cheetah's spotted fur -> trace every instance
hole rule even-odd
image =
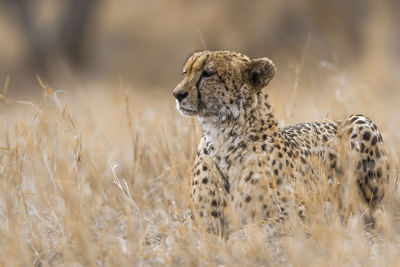
[[[191,188],[190,195],[192,213],[195,220],[203,221],[209,230],[223,234],[235,220],[230,214],[235,214],[240,225],[262,221],[268,221],[270,225],[280,225],[285,222],[290,213],[295,212],[302,218],[305,216],[304,203],[297,195],[296,184],[306,184],[318,177],[317,168],[312,162],[315,157],[323,160],[328,177],[336,177],[341,171],[339,166],[337,149],[341,143],[349,147],[349,151],[357,156],[355,164],[355,179],[365,206],[372,212],[377,208],[384,194],[384,186],[387,180],[387,163],[382,138],[375,124],[369,119],[361,115],[352,115],[346,121],[305,123],[280,129],[272,113],[265,87],[274,76],[275,68],[272,62],[266,58],[250,60],[247,56],[234,52],[226,51],[204,51],[193,54],[185,63],[183,80],[174,91],[178,108],[184,115],[197,115],[203,126],[203,133],[194,164],[190,184]]]

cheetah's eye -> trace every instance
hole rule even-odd
[[[183,75],[187,74],[187,70],[185,69],[183,69],[182,74]]]
[[[203,77],[208,78],[213,76],[218,72],[211,70],[204,70],[202,74]]]

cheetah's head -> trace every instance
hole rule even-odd
[[[173,92],[176,99],[178,109],[186,116],[197,115],[200,117],[213,117],[220,121],[232,118],[236,118],[240,115],[241,105],[251,102],[260,90],[261,90],[268,84],[275,74],[275,68],[272,62],[266,58],[261,58],[250,60],[248,57],[238,53],[229,51],[204,51],[193,54],[187,61],[183,70],[183,79],[178,85]]]

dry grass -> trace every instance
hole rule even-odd
[[[188,219],[188,176],[201,131],[196,119],[184,118],[176,112],[170,92],[142,93],[113,84],[114,91],[91,90],[74,92],[54,91],[43,84],[44,92],[40,103],[23,102],[1,97],[0,130],[0,264],[10,266],[46,266],[50,265],[81,266],[182,265],[188,266],[219,265],[223,266],[284,265],[304,266],[341,265],[363,266],[367,265],[394,266],[399,263],[400,221],[398,214],[398,147],[395,136],[387,134],[393,168],[389,188],[381,211],[376,214],[378,221],[376,230],[366,231],[360,214],[354,214],[344,224],[324,200],[328,189],[323,183],[310,194],[304,196],[310,207],[309,219],[305,225],[294,225],[294,231],[281,238],[267,240],[260,229],[250,227],[226,241],[206,233]],[[341,114],[353,110],[346,95],[337,98],[332,109],[333,97],[326,97],[319,110]],[[314,111],[317,107],[299,97],[293,117],[286,120],[293,121],[307,118],[318,119],[321,115]],[[271,90],[278,117],[284,118],[286,108],[284,91]],[[392,119],[377,115],[378,125],[387,125],[383,128],[384,138]],[[344,91],[353,92],[357,90],[349,86]],[[373,108],[368,115],[375,114]]]
[[[400,214],[398,181],[400,174],[400,111],[398,107],[400,93],[397,4],[396,0],[385,2],[341,1],[201,1],[115,0],[102,1],[90,32],[87,55],[88,71],[81,71],[77,79],[62,59],[49,57],[50,79],[60,88],[50,89],[43,83],[31,83],[30,75],[38,69],[26,70],[30,48],[15,14],[0,0],[0,83],[6,83],[0,95],[0,266],[129,266],[133,265],[212,266],[250,266],[257,265],[330,266],[399,266]],[[201,131],[196,118],[183,118],[175,109],[171,90],[177,80],[184,59],[190,51],[204,47],[237,50],[253,57],[270,56],[279,69],[269,88],[274,110],[281,124],[330,119],[341,119],[352,113],[362,113],[373,119],[381,129],[392,166],[389,183],[381,211],[376,212],[377,228],[367,231],[363,224],[363,213],[352,213],[344,223],[335,209],[337,202],[327,203],[326,197],[334,195],[321,173],[321,185],[303,193],[308,206],[308,220],[304,225],[292,221],[292,232],[280,238],[270,239],[257,227],[251,226],[227,240],[222,240],[205,232],[188,219],[188,179]],[[62,2],[45,0],[46,9],[41,9],[40,20],[52,15],[51,7]],[[43,94],[34,94],[35,102],[27,96],[14,96],[41,85]],[[125,86],[117,81],[110,84],[115,72],[124,76],[127,82]],[[359,200],[350,194],[347,204],[355,204]],[[150,90],[161,84],[166,87],[161,91]],[[144,84],[143,88],[128,88],[132,84]],[[81,78],[89,80],[88,85],[80,85]],[[347,177],[352,180],[351,168]]]

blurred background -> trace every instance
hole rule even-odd
[[[109,83],[118,86],[118,76],[137,91],[164,90],[170,92],[179,80],[184,60],[191,51],[205,49],[237,50],[251,57],[269,56],[277,65],[278,73],[275,82],[283,90],[291,91],[297,78],[301,89],[326,88],[332,76],[353,79],[372,90],[389,96],[399,90],[398,72],[400,63],[400,37],[398,13],[400,2],[396,0],[375,1],[369,0],[273,0],[269,1],[213,0],[196,1],[192,0],[149,0],[145,1],[133,0],[0,0],[0,84],[10,75],[9,94],[37,94],[41,90],[36,80],[36,73],[54,87],[83,90],[92,83],[107,88]]]

